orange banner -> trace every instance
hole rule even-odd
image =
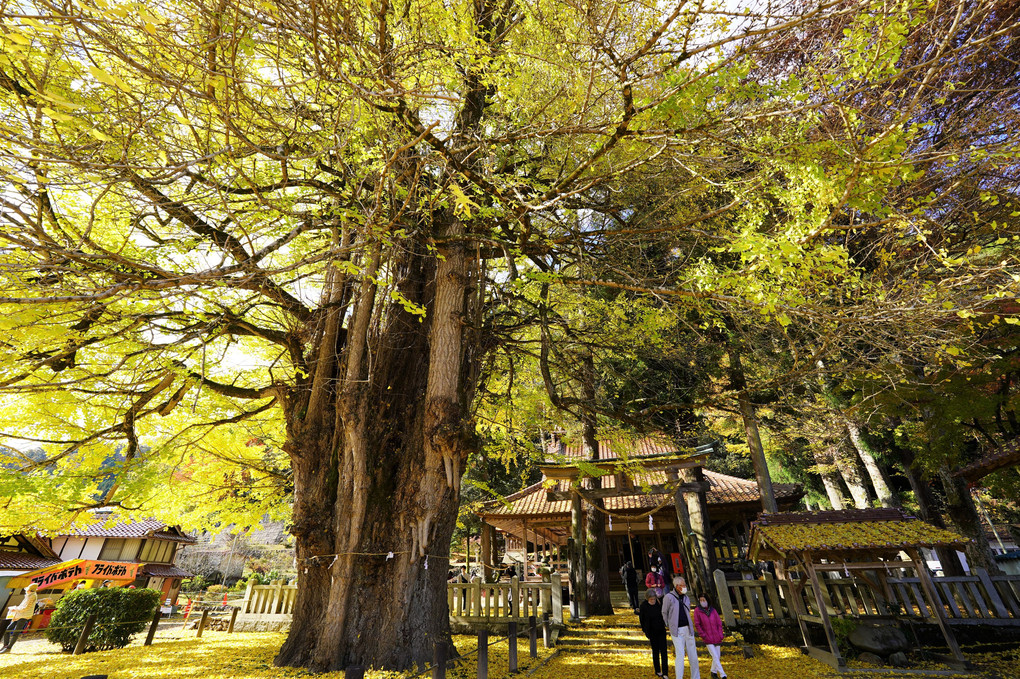
[[[36,583],[40,589],[51,588],[75,580],[91,580],[132,581],[136,579],[138,570],[141,564],[137,563],[94,561],[84,560],[73,560],[20,575],[10,581],[9,586],[16,587],[25,587],[31,582]]]

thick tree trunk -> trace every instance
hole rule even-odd
[[[290,394],[285,409],[294,480],[294,524],[299,588],[290,632],[275,663],[318,671],[341,670],[352,664],[397,670],[426,666],[432,660],[435,643],[449,643],[446,579],[449,548],[457,514],[460,476],[471,443],[469,423],[463,422],[464,373],[461,330],[466,295],[465,256],[455,247],[446,247],[439,262],[426,252],[404,252],[398,261],[389,262],[403,296],[429,310],[425,324],[394,303],[382,315],[374,303],[377,292],[371,275],[380,265],[376,255],[364,278],[345,334],[327,322],[313,382],[318,388]],[[461,227],[452,219],[443,235],[456,236]]]
[[[831,508],[837,510],[842,510],[845,506],[844,498],[840,488],[840,484],[835,471],[834,446],[827,446],[824,451],[816,446],[813,452],[817,470],[822,480]]]
[[[586,529],[585,544],[587,568],[586,581],[588,615],[613,615],[610,591],[608,557],[606,546],[606,515],[599,509],[604,509],[604,500],[598,499],[586,505]],[[582,418],[584,446],[590,460],[598,460],[599,456],[595,416],[587,412]],[[594,370],[590,354],[586,363],[587,371],[585,389],[587,399],[594,399]],[[587,480],[588,487],[593,488],[602,488],[601,478],[592,478]]]
[[[892,453],[899,458],[917,503],[919,518],[942,529],[947,527],[932,491],[932,487],[922,476],[922,472],[916,465],[915,457],[911,449],[898,446],[892,439],[889,445]],[[956,551],[952,548],[940,547],[935,550],[939,558],[943,573],[947,576],[962,576],[966,574]]]
[[[836,444],[834,453],[839,471],[853,499],[856,508],[861,509],[869,507],[868,494],[863,478],[860,472],[858,457],[855,450],[842,444]]]
[[[980,567],[995,575],[1001,574],[1001,570],[993,557],[991,549],[986,537],[984,525],[977,511],[969,488],[964,480],[953,475],[951,469],[944,464],[939,470],[938,474],[947,498],[947,513],[954,526],[965,536],[972,540],[964,549],[970,569]]]
[[[889,486],[885,474],[875,457],[871,447],[858,423],[850,418],[845,418],[846,427],[850,440],[857,452],[871,481],[877,497],[883,507],[893,507],[899,504]]]
[[[731,387],[737,391],[737,401],[744,426],[751,459],[754,467],[763,510],[767,513],[777,513],[778,509],[771,478],[763,448],[754,407],[747,390],[746,378],[742,366],[739,350],[732,339],[727,349],[730,363],[730,377]]]

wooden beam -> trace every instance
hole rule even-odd
[[[806,555],[804,561],[805,566],[814,591],[816,602],[831,653],[836,664],[835,667],[845,667],[845,661],[840,654],[828,611],[828,608],[823,600],[821,585],[815,569],[810,555]]]
[[[956,660],[962,664],[966,664],[967,660],[963,655],[955,636],[948,624],[945,615],[945,610],[940,600],[930,577],[925,560],[921,556],[919,550],[911,549],[909,553],[930,605],[949,648]]]
[[[554,490],[546,490],[546,497],[548,502],[567,501],[571,500],[576,491],[587,501],[617,497],[630,497],[644,495],[671,495],[678,491],[682,493],[696,493],[707,492],[711,489],[709,481],[682,484],[678,485],[674,483],[661,484],[649,486],[646,493],[638,487],[632,488],[573,489],[564,491]]]

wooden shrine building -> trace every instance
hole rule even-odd
[[[871,591],[875,614],[854,617],[897,621],[910,615],[897,612],[889,580],[902,569],[913,570],[918,578],[926,605],[930,608],[952,654],[946,661],[958,668],[966,667],[966,661],[947,621],[945,603],[937,591],[920,550],[938,547],[962,548],[968,539],[906,515],[899,509],[870,509],[766,514],[752,524],[749,549],[750,559],[774,561],[779,579],[788,581],[788,603],[799,624],[806,653],[839,669],[846,667],[843,652],[839,649],[832,625],[833,608],[828,588],[825,584],[826,574],[842,574],[859,581]],[[821,625],[828,649],[813,644],[810,624]]]
[[[582,528],[586,508],[596,499],[602,499],[607,519],[607,547],[610,577],[615,579],[622,563],[631,559],[638,570],[645,571],[648,551],[654,547],[675,562],[684,554],[683,534],[693,535],[695,531],[681,526],[688,509],[677,512],[677,496],[696,513],[701,509],[707,520],[707,534],[696,536],[705,544],[709,544],[704,565],[709,574],[717,567],[735,574],[741,565],[746,565],[746,546],[751,523],[763,509],[756,482],[701,468],[711,447],[705,446],[684,452],[665,437],[653,437],[627,441],[611,440],[599,441],[598,461],[592,461],[580,445],[567,445],[558,441],[547,451],[542,480],[502,500],[487,503],[479,513],[483,522],[481,561],[488,566],[496,566],[496,532],[503,534],[509,559],[528,566],[546,557],[566,568],[566,547],[574,529]],[[798,484],[773,484],[780,510],[788,510],[799,502],[804,492]],[[600,477],[602,488],[593,488],[582,477]]]

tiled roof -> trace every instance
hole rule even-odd
[[[570,500],[549,501],[542,481],[507,497],[507,504],[499,502],[492,503],[480,514],[494,516],[535,516],[568,515],[570,511]],[[761,502],[756,482],[715,472],[705,469],[704,474],[710,486],[707,496],[709,505],[722,505]],[[663,504],[668,507],[672,506],[672,498],[662,494],[644,494],[638,486],[632,495],[605,498],[605,508],[609,511],[632,511],[642,513]],[[777,501],[797,499],[804,493],[798,484],[773,484]],[[667,480],[665,472],[651,472],[634,479],[637,486],[665,484]],[[614,476],[602,477],[603,488],[614,488],[617,480]],[[560,481],[554,489],[568,490],[568,482]]]
[[[50,566],[60,563],[60,559],[34,555],[24,552],[18,552],[0,551],[0,570],[22,570],[29,571]]]
[[[599,460],[618,459],[622,457],[642,457],[675,453],[678,451],[678,446],[665,435],[634,439],[598,440]],[[556,460],[560,458],[575,459],[587,459],[588,455],[581,442],[567,444],[562,441],[555,441],[547,446],[546,453],[550,460]]]
[[[142,569],[143,573],[151,577],[176,578],[184,578],[191,577],[195,574],[173,565],[163,564],[146,564]]]
[[[760,551],[786,554],[808,551],[816,553],[884,551],[895,552],[906,548],[947,546],[963,547],[970,540],[953,532],[933,526],[894,509],[867,509],[813,512],[801,512],[765,515],[753,524],[749,542],[749,558],[756,561]]]
[[[111,524],[106,520],[101,519],[91,525],[69,531],[67,535],[83,537],[136,538],[148,538],[170,540],[190,544],[194,543],[195,539],[174,527],[170,527],[159,521],[151,519],[136,522],[126,521],[117,521]]]

